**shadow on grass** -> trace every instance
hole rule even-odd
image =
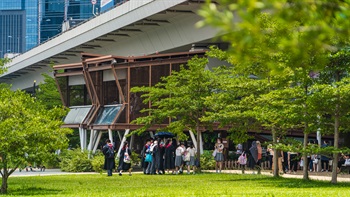
[[[59,193],[63,190],[53,189],[51,189],[39,187],[29,187],[27,188],[18,188],[14,190],[10,190],[9,189],[8,194],[15,196],[29,196],[42,195],[46,196],[47,195],[54,195]]]
[[[261,186],[281,188],[350,188],[350,183],[348,182],[339,182],[336,184],[331,184],[330,181],[310,180],[306,180],[294,178],[273,177],[261,175],[254,175],[246,174],[244,175],[233,175],[232,179],[227,180],[223,180],[217,179],[218,180],[213,180],[211,181],[218,182],[233,182],[235,183],[244,182],[248,181],[252,183],[261,185]]]

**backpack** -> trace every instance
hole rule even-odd
[[[238,161],[238,163],[241,165],[246,165],[247,160],[245,152],[244,152],[239,156]]]
[[[108,146],[108,148],[106,152],[107,159],[108,158],[114,158],[114,151],[113,146]]]

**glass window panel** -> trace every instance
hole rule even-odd
[[[112,124],[113,121],[120,109],[121,109],[122,105],[108,105],[103,107],[99,110],[99,112],[97,118],[95,122],[95,124],[100,125],[105,125]]]
[[[85,118],[90,110],[92,106],[81,106],[77,107],[70,107],[70,110],[66,117],[65,116],[64,123],[67,124],[78,124],[82,123]]]

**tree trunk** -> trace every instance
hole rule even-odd
[[[2,194],[6,194],[7,193],[7,189],[8,185],[7,182],[8,178],[7,173],[4,172],[4,176],[2,178],[1,193]]]
[[[273,161],[273,176],[275,177],[279,177],[278,161],[277,150],[276,148],[272,149],[274,150]],[[275,129],[273,127],[272,132],[273,143],[275,146],[277,142],[277,138]]]
[[[304,167],[303,168],[303,179],[305,180],[309,180],[308,171],[307,153],[305,151],[307,150],[308,140],[308,134],[306,128],[307,130],[307,124],[305,124],[305,128],[306,126],[304,133],[304,141],[303,148],[304,150],[302,154],[303,154]]]
[[[199,128],[199,120],[197,120],[196,131],[197,129],[197,155],[196,153],[197,158],[199,161],[200,164],[200,158],[201,152],[200,154],[201,146],[200,148],[201,144],[200,141],[202,133],[201,132]],[[201,166],[197,166],[197,172],[201,172]]]
[[[1,193],[2,194],[6,194],[7,192],[8,185],[7,183],[9,174],[8,172],[7,165],[6,161],[5,162],[6,158],[3,158],[3,166],[2,178]]]
[[[334,134],[334,148],[336,151],[339,147],[338,146],[339,137],[339,134],[340,118],[338,114],[335,117]],[[336,152],[334,153],[333,154],[332,171],[332,176],[331,183],[336,184],[337,182],[337,175],[338,157],[338,153]],[[338,103],[336,106],[336,110],[338,111],[339,107]]]

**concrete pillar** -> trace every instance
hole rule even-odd
[[[123,145],[126,140],[126,137],[129,133],[130,129],[126,129],[124,135],[120,144],[120,146],[117,153],[117,156],[118,158],[121,151]]]

